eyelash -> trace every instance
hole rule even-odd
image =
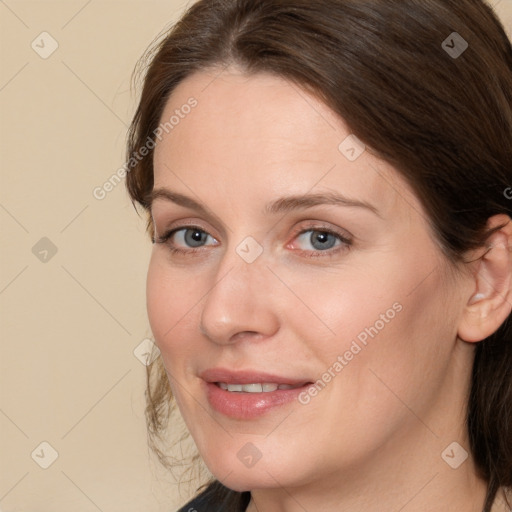
[[[342,250],[347,250],[352,244],[352,240],[345,235],[335,230],[323,226],[311,225],[296,232],[293,236],[293,240],[308,232],[313,232],[329,234],[337,238],[341,242],[340,246],[322,251],[318,250],[314,251],[300,250],[296,250],[305,256],[310,258],[323,257],[332,257]],[[151,239],[154,244],[167,244],[169,249],[172,254],[187,255],[193,255],[202,251],[203,247],[184,249],[178,248],[172,245],[169,241],[173,235],[182,230],[194,230],[213,236],[198,226],[192,225],[186,225],[179,227],[173,228],[159,237]]]

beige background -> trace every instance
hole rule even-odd
[[[150,335],[145,310],[145,274],[151,245],[144,234],[144,222],[133,212],[122,182],[101,201],[93,198],[92,190],[101,185],[123,164],[125,133],[135,106],[135,96],[130,90],[130,76],[135,63],[152,40],[175,20],[186,4],[177,0],[88,0],[42,1],[0,0],[0,156],[1,168],[0,213],[1,258],[0,273],[1,340],[0,361],[0,511],[5,512],[111,512],[173,512],[192,490],[184,485],[180,495],[174,478],[163,471],[148,453],[143,414],[144,366],[134,353],[143,354],[145,347],[136,348]],[[494,0],[493,4],[512,35],[512,0]],[[58,50],[42,59],[54,44]]]

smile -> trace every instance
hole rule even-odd
[[[303,386],[303,384],[295,385],[286,384],[268,383],[237,384],[230,384],[222,382],[219,382],[215,384],[222,389],[231,392],[259,393],[263,393],[272,392],[278,390],[288,390],[297,388]]]
[[[214,411],[232,419],[243,420],[250,420],[269,414],[276,410],[298,401],[299,394],[312,384],[312,381],[252,370],[242,371],[234,371],[223,368],[212,368],[200,373],[202,390],[211,407]]]

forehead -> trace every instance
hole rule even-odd
[[[263,198],[273,194],[304,194],[310,191],[335,191],[372,202],[385,214],[398,207],[409,209],[415,205],[420,208],[418,202],[404,181],[390,165],[375,157],[368,147],[357,159],[352,160],[362,149],[342,119],[316,97],[282,78],[267,74],[248,75],[233,69],[200,72],[188,77],[173,92],[161,116],[161,124],[173,120],[172,126],[157,144],[154,157],[155,187],[169,187],[185,193],[187,188],[197,191],[217,191],[222,194],[232,194],[235,190],[240,197]],[[184,107],[194,103],[194,108]]]

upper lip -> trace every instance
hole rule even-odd
[[[199,375],[204,381],[212,383],[219,382],[230,384],[241,384],[264,383],[286,384],[295,386],[307,384],[309,381],[306,379],[299,379],[275,375],[264,372],[252,370],[234,371],[222,368],[212,368],[204,371]]]

